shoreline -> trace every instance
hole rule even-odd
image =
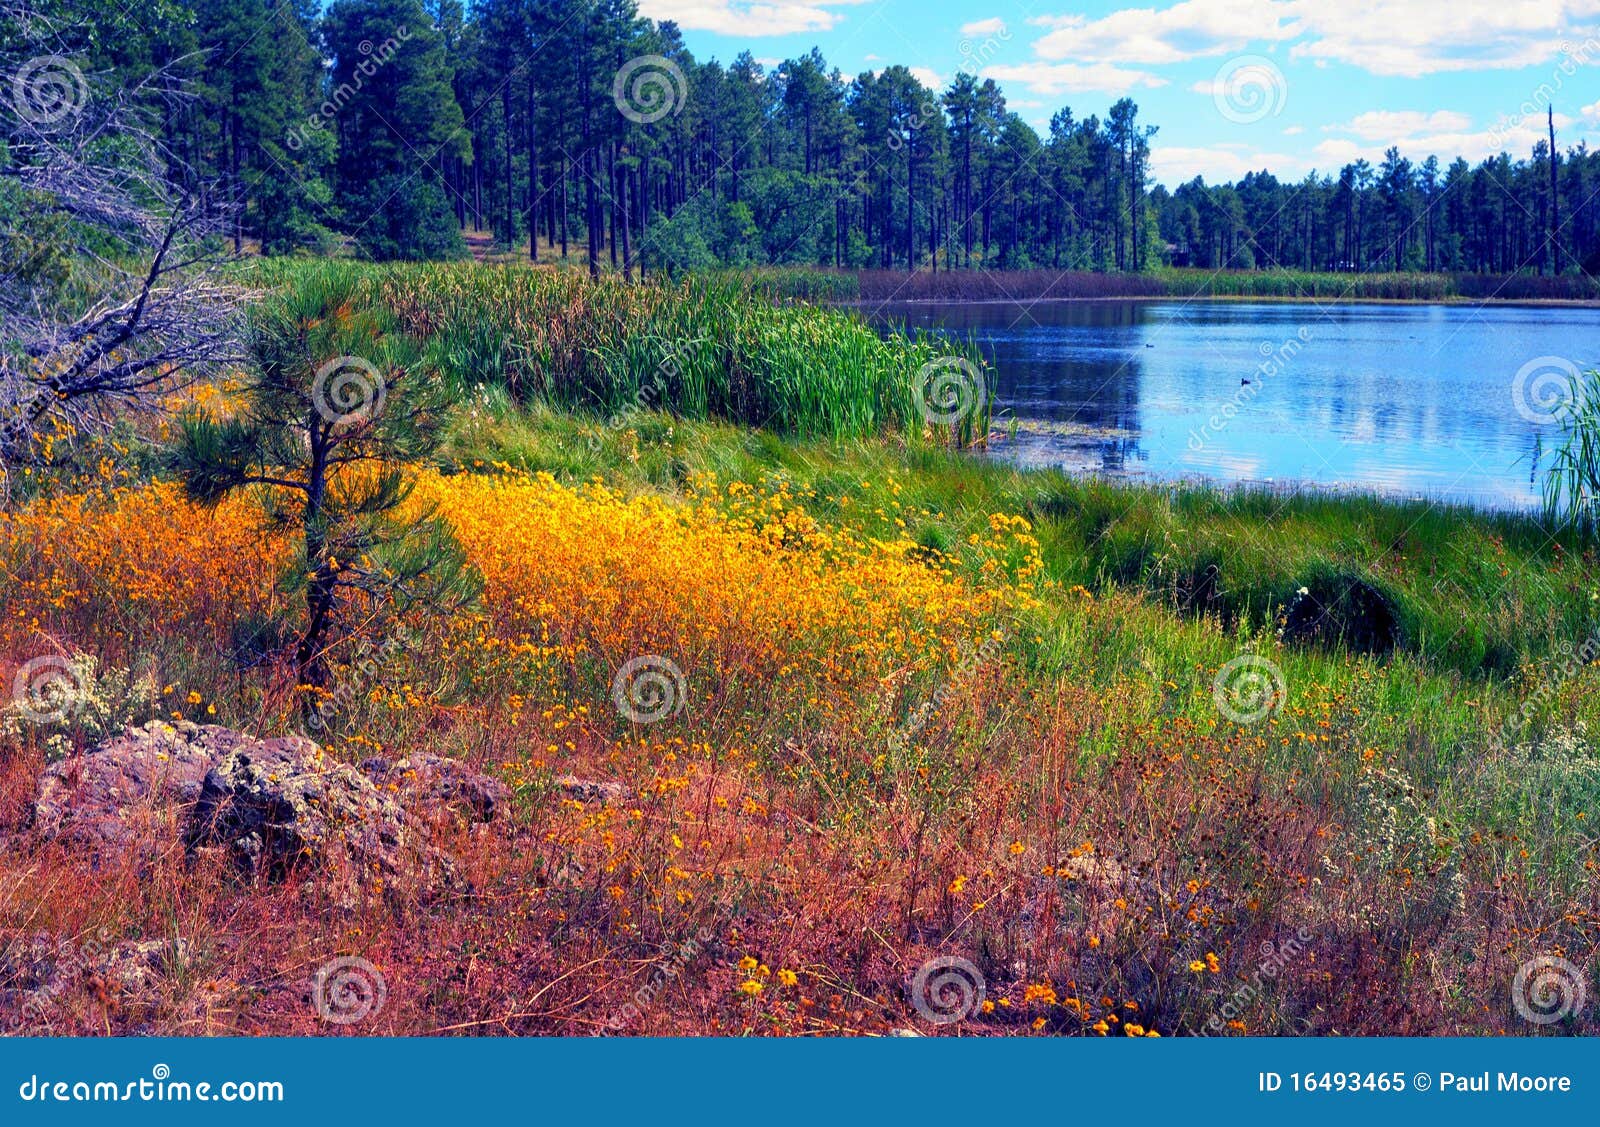
[[[1296,295],[1200,294],[1146,294],[1142,295],[1064,296],[1000,298],[929,298],[823,299],[818,304],[844,308],[899,306],[989,306],[1083,303],[1193,301],[1329,305],[1479,306],[1600,308],[1600,297],[1589,299],[1567,298],[1475,298],[1458,296],[1437,298],[1321,297]]]
[[[1095,459],[1089,450],[1077,451],[1085,456],[1073,458],[1074,449],[1055,447],[1051,457],[1033,457],[1026,448],[1006,449],[1012,445],[1005,427],[992,428],[984,446],[971,448],[967,453],[985,462],[1028,473],[1058,473],[1079,481],[1140,490],[1204,492],[1228,497],[1244,494],[1267,494],[1282,498],[1305,496],[1321,501],[1375,503],[1401,507],[1419,505],[1434,509],[1453,509],[1479,517],[1537,519],[1541,509],[1539,498],[1531,497],[1520,504],[1498,503],[1491,497],[1448,496],[1423,492],[1396,492],[1378,485],[1347,481],[1324,482],[1296,477],[1227,479],[1199,472],[1169,476],[1145,470],[1108,471],[1094,464]],[[1121,433],[1097,433],[1092,427],[1075,437],[1093,441],[1132,436]],[[1021,420],[1023,432],[1041,433]]]
[[[1375,503],[1400,508],[1418,505],[1477,517],[1537,520],[1541,507],[1536,501],[1517,507],[1423,493],[1404,494],[1354,482],[1320,482],[1297,478],[1255,478],[1227,480],[1205,475],[1165,477],[1144,473],[1110,473],[1096,469],[1079,468],[1068,462],[1024,462],[987,449],[972,451],[978,457],[1021,472],[1059,473],[1077,481],[1140,490],[1203,492],[1229,497],[1253,494],[1266,494],[1283,498],[1304,497],[1318,501]]]

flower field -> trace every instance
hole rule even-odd
[[[945,954],[984,968],[985,994],[964,1032],[1121,1034],[1492,1031],[1515,1022],[1502,978],[1534,951],[1593,949],[1595,840],[1584,826],[1585,747],[1522,799],[1568,811],[1514,846],[1484,806],[1474,827],[1437,818],[1438,788],[1417,788],[1384,713],[1403,672],[1371,664],[1295,667],[1289,706],[1261,726],[1220,722],[1210,701],[1215,658],[1155,681],[1115,656],[1121,635],[1139,632],[1177,659],[1227,651],[1135,597],[1064,590],[1045,578],[1032,526],[1000,511],[948,553],[868,531],[922,519],[909,480],[853,483],[860,519],[819,520],[814,488],[779,475],[747,482],[695,477],[678,496],[485,467],[479,473],[421,475],[413,500],[446,518],[485,580],[481,606],[447,620],[412,622],[403,652],[376,666],[346,653],[346,671],[369,680],[339,702],[326,741],[344,757],[423,746],[487,767],[514,788],[518,833],[510,842],[462,841],[474,878],[464,898],[442,902],[373,901],[352,917],[293,884],[271,892],[233,888],[170,857],[151,870],[88,867],[63,854],[7,854],[0,922],[57,933],[180,934],[199,944],[195,976],[133,1014],[88,991],[60,1010],[61,1032],[143,1020],[172,1031],[310,1031],[280,987],[330,951],[359,951],[385,970],[391,997],[378,1032],[738,1032],[876,1032],[918,1021],[905,990],[914,970]],[[6,572],[5,652],[15,664],[49,646],[87,650],[152,680],[161,714],[273,732],[293,728],[298,685],[262,669],[239,672],[232,622],[284,613],[273,580],[289,550],[251,499],[198,509],[160,483],[65,495],[10,514],[0,528]],[[561,775],[619,780],[630,798],[599,808],[560,796]],[[10,759],[6,813],[18,816],[29,761]],[[1461,970],[1489,945],[1502,976]],[[1489,778],[1504,792],[1519,771],[1508,760]],[[635,659],[649,659],[633,683],[615,679]],[[668,983],[657,970],[690,942]]]
[[[811,424],[763,431],[711,399],[582,410],[578,388],[626,389],[631,369],[586,359],[555,316],[537,372],[566,371],[563,394],[462,381],[426,457],[337,464],[358,560],[308,559],[294,468],[194,499],[160,457],[180,427],[222,449],[241,440],[241,385],[201,386],[175,404],[215,422],[139,420],[21,484],[0,517],[0,673],[15,689],[0,726],[0,991],[30,971],[27,952],[140,942],[179,953],[135,989],[89,971],[48,987],[42,1032],[336,1034],[306,999],[317,968],[355,957],[383,975],[386,1003],[354,1032],[369,1034],[859,1034],[1116,1036],[1596,1033],[1581,1011],[1544,1023],[1527,1017],[1533,971],[1593,966],[1600,944],[1600,753],[1588,734],[1600,718],[1591,632],[1593,547],[1560,543],[1511,518],[1350,498],[1268,499],[1106,485],[985,463],[905,426],[833,428],[825,395]],[[426,832],[452,859],[452,881],[430,890],[366,873],[354,899],[305,872],[255,884],[170,836],[109,858],[31,834],[39,776],[125,726],[151,720],[222,725],[264,737],[311,733],[336,765],[428,755],[486,775],[506,796],[494,823],[433,812]],[[423,274],[329,276],[332,314],[284,316],[275,357],[293,357],[307,331],[409,334],[384,362],[454,381],[442,352],[494,291],[505,340],[540,301],[617,302],[619,333],[654,324],[693,340],[682,310],[619,288],[599,296],[570,281],[479,280],[449,267],[435,325],[409,304]],[[1288,607],[1355,574],[1395,610],[1396,634],[1367,650],[1288,630]],[[435,520],[471,571],[473,597],[437,607],[407,591],[376,552]],[[313,679],[296,655],[309,573],[363,578]],[[829,322],[796,336],[795,371],[823,370],[853,322]],[[30,678],[43,669],[74,694],[56,717],[26,709]],[[807,310],[750,313],[759,365],[767,330]],[[310,449],[297,441],[269,447],[286,464]],[[402,423],[409,369],[386,409]],[[360,435],[341,419],[318,435]]]
[[[739,715],[753,721],[771,713],[847,707],[865,688],[924,678],[991,631],[1002,615],[1022,604],[1038,565],[1026,521],[996,516],[993,534],[974,545],[996,582],[972,585],[908,540],[880,541],[822,525],[799,508],[785,486],[701,483],[687,506],[648,496],[630,498],[598,485],[575,488],[513,472],[421,478],[415,501],[444,515],[487,584],[481,609],[452,621],[431,623],[415,640],[430,661],[503,673],[517,683],[555,683],[595,673],[597,691],[610,684],[612,670],[639,654],[670,658],[725,707],[736,693]],[[232,623],[283,612],[273,581],[290,553],[259,505],[243,499],[207,509],[187,501],[168,483],[62,496],[0,521],[10,571],[3,645],[15,655],[47,638],[94,650],[109,661],[130,665],[155,652],[198,677],[222,678],[206,657],[228,653]],[[258,723],[285,725],[284,700],[256,692],[234,702]]]

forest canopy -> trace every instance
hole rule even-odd
[[[59,29],[54,48],[62,65],[134,83],[159,69],[193,93],[161,123],[174,177],[198,197],[228,211],[234,245],[272,254],[339,248],[376,259],[434,259],[464,255],[463,230],[478,230],[535,261],[557,257],[627,272],[770,264],[852,268],[1137,271],[1164,265],[1259,269],[1576,273],[1600,271],[1600,156],[1551,136],[1524,153],[1501,153],[1474,165],[1453,154],[1386,154],[1287,182],[1262,169],[1230,184],[1153,185],[1148,154],[1155,131],[1128,97],[1099,112],[1061,105],[1042,134],[1009,107],[1005,92],[972,62],[942,90],[931,89],[901,64],[848,77],[815,50],[766,68],[744,52],[728,63],[694,57],[673,22],[642,19],[631,0],[156,0],[133,19],[111,0],[53,0],[33,7]],[[26,160],[12,147],[0,160]]]

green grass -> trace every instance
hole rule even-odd
[[[1554,539],[1530,517],[1374,497],[1118,484],[1008,465],[890,439],[840,443],[789,440],[771,432],[698,424],[646,412],[617,427],[606,420],[541,411],[521,413],[490,405],[458,440],[457,452],[582,480],[594,476],[673,492],[702,471],[746,481],[781,473],[801,489],[815,490],[818,515],[837,516],[842,508],[890,533],[890,517],[872,500],[887,481],[898,485],[913,539],[932,547],[959,546],[998,512],[1028,516],[1040,543],[1048,578],[1065,587],[1129,591],[1232,632],[1273,632],[1302,587],[1325,603],[1357,581],[1376,592],[1394,615],[1393,647],[1434,669],[1481,681],[1516,679],[1600,629],[1600,595],[1592,549]],[[1326,629],[1313,643],[1336,652],[1350,648]]]
[[[464,392],[482,386],[503,386],[517,401],[616,415],[657,408],[689,419],[717,418],[801,435],[842,439],[899,431],[962,447],[980,443],[987,437],[992,400],[984,381],[963,378],[959,411],[942,412],[940,373],[973,371],[984,363],[977,350],[878,332],[853,313],[777,304],[770,285],[729,275],[633,286],[611,276],[594,282],[571,270],[469,264],[376,266],[349,262],[282,260],[261,263],[250,276],[261,287],[314,286],[331,274],[354,274],[364,300],[383,306],[425,348],[430,364]]]
[[[1358,497],[1293,496],[1081,481],[1053,471],[1019,471],[992,461],[878,439],[845,443],[806,441],[738,427],[647,414],[618,429],[593,419],[487,401],[452,440],[455,459],[504,462],[576,483],[597,478],[623,490],[682,495],[696,474],[756,483],[781,477],[816,516],[894,535],[902,518],[908,535],[977,576],[980,556],[965,552],[968,536],[988,529],[991,513],[1028,514],[1052,584],[1006,645],[1026,683],[1048,699],[1063,680],[1088,690],[1100,715],[1085,731],[1080,756],[1114,758],[1168,730],[1212,732],[1218,721],[1212,674],[1245,650],[1266,655],[1282,672],[1290,712],[1258,752],[1270,787],[1292,778],[1315,780],[1338,806],[1358,806],[1357,774],[1329,759],[1322,732],[1343,749],[1371,747],[1386,766],[1410,780],[1445,827],[1490,827],[1534,851],[1528,878],[1568,892],[1585,882],[1590,838],[1576,811],[1597,809],[1600,782],[1587,751],[1558,754],[1570,733],[1600,722],[1600,671],[1567,656],[1598,628],[1594,558],[1555,545],[1527,518]],[[1396,609],[1402,632],[1392,653],[1357,653],[1335,636],[1290,643],[1279,635],[1278,618],[1302,585],[1320,589],[1351,575],[1376,586]],[[1195,599],[1193,578],[1212,568],[1217,576],[1208,599]]]
[[[1054,590],[1117,600],[1118,614],[1096,617],[1092,635],[1062,597],[1024,652],[1039,671],[1085,662],[1111,697],[1129,693],[1128,723],[1215,716],[1209,699],[1169,701],[1162,684],[1193,685],[1195,667],[1216,667],[1246,644],[1281,656],[1291,680],[1368,701],[1372,737],[1427,779],[1467,748],[1494,749],[1506,719],[1532,700],[1528,725],[1515,738],[1599,717],[1577,697],[1585,677],[1562,674],[1564,656],[1600,630],[1600,592],[1592,547],[1554,540],[1531,518],[1372,497],[1118,484],[1015,468],[929,442],[901,395],[927,350],[902,337],[879,338],[854,318],[812,308],[776,306],[755,287],[715,278],[644,287],[589,282],[568,272],[473,266],[383,268],[296,264],[264,279],[288,285],[318,269],[359,269],[373,300],[385,304],[462,390],[464,411],[445,460],[460,468],[498,461],[575,482],[599,477],[625,488],[682,493],[699,473],[752,482],[782,475],[821,519],[844,519],[889,537],[903,529],[917,544],[961,560],[970,537],[987,530],[991,514],[1022,514],[1031,522]],[[637,394],[647,373],[667,355],[680,357],[663,400]],[[1311,629],[1296,632],[1295,612],[1307,600],[1329,612]]]
[[[932,550],[956,550],[996,512],[1024,514],[1035,526],[1049,579],[1066,588],[1129,592],[1236,634],[1286,636],[1326,650],[1409,654],[1430,669],[1478,681],[1526,681],[1564,647],[1577,648],[1600,628],[1600,586],[1593,577],[1593,548],[1552,537],[1532,518],[1373,497],[1119,485],[950,454],[947,445],[969,445],[988,430],[987,404],[952,428],[927,427],[916,403],[917,369],[938,358],[933,344],[875,332],[853,316],[807,306],[779,306],[769,298],[773,279],[808,274],[789,270],[751,284],[724,277],[642,286],[590,281],[571,271],[471,265],[373,267],[348,262],[262,263],[255,280],[264,285],[312,285],[329,272],[355,272],[364,299],[383,306],[466,398],[479,404],[471,440],[457,445],[457,460],[493,459],[578,479],[599,473],[662,489],[677,490],[697,471],[746,480],[779,472],[816,494],[817,513],[889,521],[887,509],[867,503],[861,482],[896,481],[911,514],[908,534]]]
[[[1530,274],[1502,275],[1372,271],[1357,273],[1340,273],[1279,269],[1256,271],[1171,268],[1154,272],[1172,296],[1233,297],[1302,299],[1436,301],[1467,300],[1594,300],[1600,297],[1600,280],[1581,275],[1546,277]]]
[[[753,283],[772,296],[811,301],[1030,301],[1043,299],[1238,298],[1259,300],[1410,301],[1600,301],[1600,280],[1582,275],[1546,277],[1526,273],[1511,275],[1369,271],[1344,273],[1283,269],[1257,270],[1220,270],[1180,267],[1159,267],[1139,274],[1040,269],[999,271],[979,270],[902,271],[789,268],[755,270]]]
[[[851,301],[860,297],[861,287],[857,273],[850,271],[800,267],[762,266],[736,271],[708,272],[707,277],[736,280],[774,298],[812,302]]]

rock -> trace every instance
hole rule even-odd
[[[149,992],[155,981],[178,974],[192,959],[191,944],[180,937],[171,940],[126,941],[113,947],[95,969],[104,979],[126,993],[141,994]]]
[[[78,992],[86,988],[102,998],[111,997],[137,1002],[150,999],[164,982],[180,973],[192,960],[191,944],[180,938],[110,943],[104,928],[92,938],[51,940],[48,935],[37,935],[30,942],[13,944],[0,953],[0,981],[7,985],[0,993],[0,1008],[13,1016],[6,1028],[19,1033],[48,1032]]]
[[[590,802],[597,801],[607,805],[622,801],[626,796],[626,788],[622,783],[607,781],[588,780],[570,776],[561,776],[555,779],[555,785],[569,797],[580,802]]]
[[[1103,858],[1095,854],[1065,858],[1054,867],[1058,878],[1071,881],[1081,881],[1107,892],[1120,892],[1130,887],[1130,872],[1122,863],[1110,858]]]
[[[505,818],[509,813],[511,789],[500,781],[472,770],[459,761],[429,753],[415,753],[394,761],[379,757],[370,758],[362,762],[360,770],[377,784],[395,792],[407,810],[422,811],[430,808],[459,811],[471,822],[487,823]]]
[[[482,824],[506,818],[511,792],[501,783],[450,759],[423,752],[397,760],[370,759],[361,770],[329,758],[315,742],[299,737],[263,740],[223,727],[152,722],[48,768],[40,778],[28,825],[37,838],[85,849],[97,857],[182,844],[190,857],[221,854],[249,880],[277,881],[297,871],[327,880],[349,895],[362,885],[417,892],[455,881],[455,861],[436,844],[438,814],[448,812]]]
[[[368,776],[350,766],[327,759],[312,741],[293,738],[264,741],[229,754],[207,772],[197,801],[187,817],[184,840],[191,851],[221,849],[245,878],[273,882],[299,871],[328,877],[344,891],[376,882],[391,890],[415,891],[455,881],[454,860],[430,843],[425,825],[402,807],[394,793],[378,787]]]
[[[152,838],[151,831],[170,830],[174,808],[197,800],[205,774],[215,761],[250,739],[224,728],[184,724],[178,728],[157,721],[107,741],[86,755],[70,757],[49,767],[40,779],[29,823],[40,839],[116,851]]]

